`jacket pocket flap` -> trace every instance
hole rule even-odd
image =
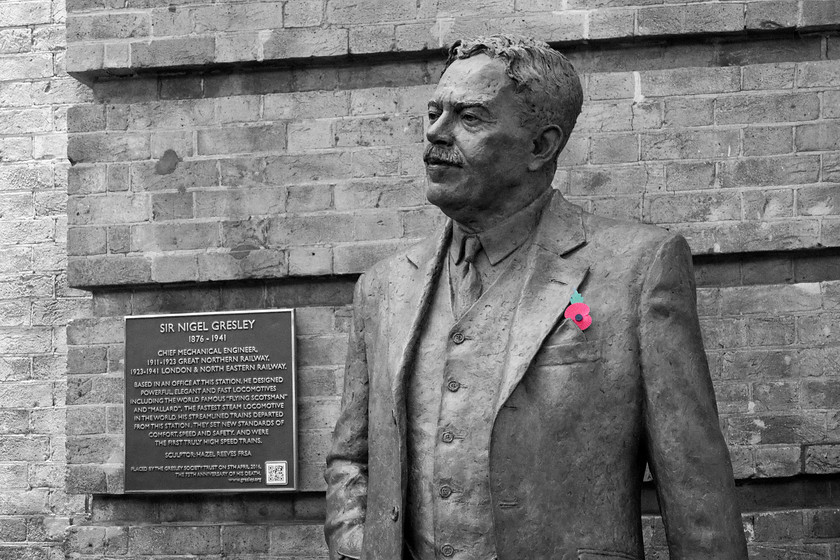
[[[578,560],[638,560],[638,557],[634,555],[621,552],[611,551],[603,551],[591,549],[578,549]]]
[[[557,365],[596,361],[601,359],[601,346],[599,341],[592,341],[590,342],[580,342],[569,344],[547,345],[542,347],[536,356],[535,361],[536,365]]]

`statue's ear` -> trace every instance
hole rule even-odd
[[[558,125],[549,125],[540,129],[535,136],[533,142],[532,159],[529,163],[528,168],[531,171],[537,171],[543,168],[546,164],[553,163],[562,146],[564,138],[564,134]]]

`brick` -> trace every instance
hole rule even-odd
[[[715,100],[715,119],[718,124],[735,124],[767,122],[794,121],[798,122],[816,119],[819,115],[819,97],[814,93],[799,94],[733,96],[720,97]]]
[[[708,68],[685,68],[644,72],[641,73],[641,94],[650,97],[677,95],[704,94],[710,92],[722,93],[738,91],[740,86],[740,70],[736,67],[712,67]]]
[[[270,553],[274,555],[285,554],[289,550],[302,557],[327,557],[328,551],[324,539],[320,537],[321,529],[318,522],[309,524],[269,526]]]
[[[827,444],[825,445],[809,445],[806,447],[805,468],[805,472],[809,474],[827,474],[840,472],[840,444]]]
[[[195,189],[207,187],[214,187],[219,185],[218,162],[210,160],[176,162],[174,168],[161,168],[158,162],[140,162],[132,163],[130,167],[130,181],[132,190],[136,192],[168,190],[186,191],[188,189]]]
[[[272,30],[270,37],[263,43],[264,57],[268,59],[286,59],[344,55],[349,53],[349,42],[347,29],[335,28],[293,28]]]
[[[840,398],[840,380],[836,379],[825,379],[823,380],[810,380],[803,382],[802,391],[802,404],[804,408],[815,409],[831,409]]]
[[[681,31],[685,33],[700,33],[721,32],[740,31],[744,29],[744,9],[742,5],[737,3],[729,4],[690,4],[681,8],[683,20]]]
[[[790,217],[794,215],[793,206],[793,192],[788,189],[761,189],[742,192],[742,206],[744,219],[749,220],[764,220],[776,218]]]
[[[199,276],[198,269],[198,257],[192,254],[182,255],[171,255],[153,257],[152,262],[152,272],[151,276],[154,281],[162,283],[192,281],[198,280]]]
[[[196,100],[183,100],[133,104],[128,107],[128,119],[132,129],[157,128],[187,128],[210,125],[214,124],[216,103],[211,99],[200,99]]]
[[[576,127],[576,132],[606,132],[626,130],[632,129],[633,121],[632,107],[627,102],[596,102],[584,104],[581,114],[578,119]]]
[[[100,434],[105,432],[105,409],[97,406],[95,407],[71,407],[67,409],[66,432],[68,436],[95,434]]]
[[[798,189],[797,198],[797,211],[799,215],[810,215],[814,216],[823,215],[835,215],[840,214],[840,191],[837,186],[815,186]]]
[[[613,99],[632,99],[634,96],[634,80],[633,73],[629,72],[615,72],[613,73],[595,73],[590,75],[588,83],[587,92],[588,99],[596,100]]]
[[[638,137],[635,135],[602,135],[593,135],[591,141],[591,151],[590,156],[592,163],[629,163],[639,161],[639,156]]]
[[[800,474],[801,470],[801,460],[802,450],[800,446],[771,447],[758,446],[755,451],[756,476],[764,478],[770,478],[794,476]]]
[[[276,94],[264,96],[264,118],[269,120],[286,119],[298,119],[340,117],[348,115],[350,94],[346,91],[315,91],[310,93]]]
[[[152,195],[151,199],[152,207],[152,220],[157,222],[171,220],[188,219],[193,217],[193,193],[161,193]]]
[[[624,37],[630,37],[634,35],[635,19],[635,10],[631,9],[613,9],[609,10],[588,11],[588,39],[598,39]]]
[[[191,222],[189,223],[157,224],[147,224],[134,226],[131,231],[131,251],[155,251],[201,249],[206,249],[219,246],[219,223],[201,223]]]
[[[390,208],[425,205],[425,187],[420,181],[413,179],[371,179],[369,180],[357,180],[350,182],[337,184],[334,188],[334,205],[336,210],[349,210],[365,208]]]
[[[49,453],[49,438],[46,436],[32,436],[4,435],[0,437],[0,448],[6,461],[20,461],[39,462],[46,461]]]
[[[800,24],[801,27],[823,27],[829,24],[840,22],[840,7],[832,0],[803,0]]]
[[[357,146],[388,145],[421,142],[423,130],[422,119],[415,117],[385,117],[378,118],[361,118],[340,120],[335,123],[335,142],[338,147]]]
[[[827,91],[823,92],[823,101],[822,118],[836,118],[840,117],[840,91],[834,90],[832,91]]]
[[[785,154],[793,152],[793,127],[750,127],[743,130],[743,155],[748,156],[756,156],[776,154]]]
[[[727,188],[750,186],[763,186],[800,184],[816,182],[819,174],[819,159],[815,156],[783,156],[770,158],[752,158],[722,162],[719,175],[721,186]]]
[[[300,153],[318,149],[324,149],[333,147],[332,121],[328,120],[318,120],[314,121],[309,121],[290,123],[288,127],[288,151],[291,153]]]
[[[215,54],[215,42],[213,37],[196,36],[187,38],[156,39],[146,42],[135,42],[131,44],[131,56],[132,66],[140,68],[155,67],[165,60],[168,66],[197,65],[213,62]]]
[[[396,26],[389,24],[384,25],[354,26],[349,31],[349,54],[379,53],[397,50]],[[415,50],[412,48],[404,48],[401,50]]]
[[[389,2],[371,2],[360,5],[352,0],[338,0],[327,3],[326,16],[326,22],[333,24],[363,24],[378,23],[384,21],[404,21],[414,19],[417,7],[414,0],[397,0]]]
[[[295,2],[284,4],[284,16],[283,27],[309,27],[321,25],[323,18],[323,4],[320,2]]]
[[[713,157],[732,157],[737,155],[739,151],[739,135],[737,130],[698,130],[694,131],[673,131],[645,134],[641,135],[641,154],[643,160],[670,159],[703,159]]]
[[[786,542],[792,541],[800,539],[804,531],[804,523],[802,511],[775,511],[777,512],[759,513],[754,515],[754,536],[757,541]]]
[[[666,183],[668,191],[694,190],[715,188],[715,164],[712,162],[692,162],[688,163],[678,162],[670,163],[666,166]]]
[[[751,29],[774,29],[794,27],[798,24],[798,6],[793,3],[782,0],[770,1],[751,3],[746,3],[746,28]]]
[[[700,194],[684,194],[654,195],[645,199],[644,221],[652,223],[681,222],[691,222],[695,221],[710,222],[725,220],[735,220],[740,218],[741,210],[740,196],[733,193],[704,193]]]
[[[286,189],[282,187],[269,187],[265,188],[247,187],[234,190],[210,191],[195,192],[195,209],[196,217],[202,218],[206,217],[245,218],[252,215],[275,215],[285,213]]]
[[[840,149],[840,121],[827,121],[816,124],[806,125],[801,125],[796,127],[796,138],[795,142],[797,151],[836,150]]]
[[[572,171],[570,195],[613,195],[639,193],[664,189],[665,179],[664,168],[658,168],[647,165],[601,167],[581,168]]]
[[[311,276],[328,275],[333,273],[332,264],[332,249],[328,247],[294,247],[289,249],[288,255],[289,269],[289,274],[293,276]]]
[[[726,435],[728,442],[738,444],[797,444],[802,441],[813,441],[817,442],[823,439],[825,435],[824,421],[822,416],[800,415],[764,415],[755,417],[729,417]]]
[[[12,28],[14,29],[0,29],[0,54],[21,53],[29,51],[32,44],[32,33],[30,29]]]
[[[87,16],[79,15],[73,15],[67,19],[67,41],[72,42],[87,41],[105,39],[119,39],[140,38],[148,36],[151,30],[149,14],[138,12],[100,14]]]
[[[140,222],[148,221],[150,216],[149,199],[146,195],[128,195],[113,194],[106,196],[99,195],[71,197],[68,201],[68,217],[70,225],[82,225],[105,224]]]
[[[147,283],[151,277],[151,265],[149,260],[144,257],[107,256],[103,257],[70,258],[68,262],[68,281],[72,287],[115,285],[137,283]]]
[[[46,1],[34,1],[32,2],[12,2],[7,4],[4,8],[3,13],[0,17],[0,27],[8,27],[20,25],[23,23],[30,25],[50,23],[51,9],[50,2]]]
[[[795,63],[783,62],[782,63],[762,64],[749,65],[742,68],[743,83],[742,90],[768,90],[789,89],[793,88],[795,79],[796,67]]]
[[[285,125],[281,123],[267,125],[234,127],[215,130],[199,130],[198,135],[198,153],[206,155],[236,153],[269,152],[285,151],[286,133]]]
[[[138,526],[129,528],[128,552],[133,555],[152,554],[219,554],[221,550],[220,531],[218,526],[211,525],[194,527],[186,526]]]
[[[272,249],[262,249],[244,246],[228,253],[216,252],[208,252],[198,255],[198,280],[205,281],[236,279],[285,277],[288,273],[287,259],[284,252]]]
[[[683,16],[681,8],[672,6],[662,7],[655,7],[638,9],[638,34],[642,36],[649,35],[677,34],[681,31],[682,27]]]
[[[796,85],[801,88],[816,87],[835,87],[840,86],[840,63],[837,61],[809,61],[796,64]]]
[[[665,104],[663,125],[667,127],[701,126],[706,125],[711,125],[714,121],[714,100],[710,98],[677,97],[666,99]]]
[[[586,14],[579,12],[549,12],[545,13],[515,17],[483,18],[465,18],[455,19],[451,25],[440,26],[439,37],[441,45],[447,45],[462,37],[492,34],[500,29],[505,29],[509,34],[540,37],[543,41],[550,42],[577,40],[583,37],[586,23]]]
[[[106,231],[104,228],[92,227],[71,227],[68,231],[68,254],[73,256],[103,254],[106,252]]]
[[[150,155],[150,135],[144,134],[97,133],[73,134],[69,136],[68,147],[68,157],[73,164],[80,163],[98,163],[104,161],[120,161],[148,159]]]

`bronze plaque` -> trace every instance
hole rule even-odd
[[[297,488],[297,449],[294,309],[141,316],[126,317],[125,372],[126,399],[125,444],[125,492],[291,491]]]

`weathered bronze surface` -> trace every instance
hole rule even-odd
[[[126,317],[125,400],[125,492],[196,492],[293,491],[297,485],[296,383],[295,373],[294,310],[277,310],[136,316]]]
[[[545,44],[499,36],[456,44],[430,105],[427,156],[428,198],[451,219],[437,236],[373,267],[357,283],[342,408],[327,463],[327,536],[331,558],[398,559],[643,559],[640,492],[646,463],[650,465],[659,494],[671,559],[745,559],[746,550],[727,449],[719,428],[715,401],[698,324],[690,250],[683,238],[658,228],[593,216],[550,190],[557,159],[581,109],[580,81],[569,63]]]

